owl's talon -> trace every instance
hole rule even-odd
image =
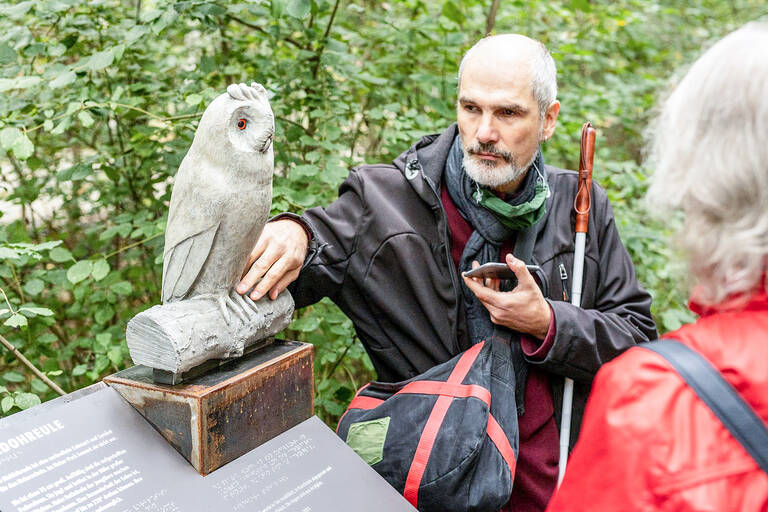
[[[227,309],[227,305],[226,301],[224,297],[218,297],[217,300],[218,305],[226,324],[230,326],[231,316]]]
[[[230,299],[237,305],[241,312],[247,316],[254,311],[250,308],[245,302],[244,298],[233,289],[230,293]]]
[[[248,318],[242,306],[230,297],[228,295],[225,299],[227,306],[234,314],[243,324],[247,323]]]
[[[240,304],[242,305],[247,313],[251,312],[254,313],[258,312],[259,308],[251,298],[247,295],[241,295],[235,292],[232,292],[231,296]]]

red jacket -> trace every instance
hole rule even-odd
[[[665,360],[648,350],[633,348],[598,371],[586,409],[581,435],[570,459],[563,484],[551,501],[548,511],[719,511],[768,511],[768,477]],[[760,292],[744,306],[717,311],[691,305],[702,318],[668,335],[696,349],[719,370],[764,421],[768,424],[768,295]]]

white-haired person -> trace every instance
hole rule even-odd
[[[666,102],[653,136],[652,153],[656,168],[648,198],[659,212],[681,211],[685,221],[677,240],[687,255],[693,286],[691,308],[701,318],[662,338],[673,338],[696,351],[712,364],[758,416],[750,433],[758,435],[768,420],[768,304],[766,273],[768,258],[768,24],[749,24],[718,42],[696,61]],[[569,462],[564,480],[547,511],[598,510],[750,511],[768,510],[768,476],[694,391],[662,356],[644,348],[632,348],[599,370],[585,413],[581,435]]]

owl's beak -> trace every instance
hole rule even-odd
[[[259,150],[261,153],[265,153],[269,150],[272,145],[273,139],[273,134],[269,133],[266,138],[263,145]]]

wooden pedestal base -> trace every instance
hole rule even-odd
[[[154,383],[152,369],[141,365],[126,369],[103,379],[107,384],[116,390],[204,476],[313,415],[313,381],[312,346],[303,342],[278,341],[206,374],[174,386]]]

